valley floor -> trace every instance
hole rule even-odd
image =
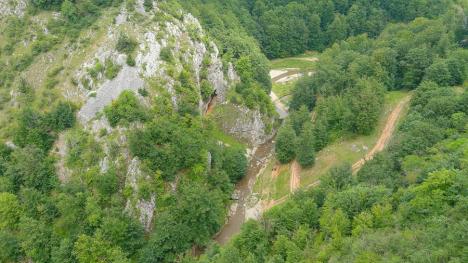
[[[318,184],[321,177],[333,166],[343,162],[353,164],[353,171],[357,171],[366,161],[372,159],[375,154],[383,150],[390,140],[399,121],[406,112],[410,96],[409,92],[399,91],[393,91],[386,94],[385,104],[385,108],[380,119],[379,124],[375,131],[371,135],[346,138],[341,138],[336,141],[317,153],[315,165],[311,168],[301,169],[299,165],[295,161],[291,164],[280,165],[273,157],[263,173],[259,175],[254,188],[254,194],[259,195],[259,199],[262,200],[264,208],[267,209],[283,201],[288,197],[290,193],[301,187],[309,187]]]
[[[353,164],[353,170],[357,171],[368,160],[372,159],[375,154],[383,150],[390,140],[401,117],[405,114],[411,93],[403,91],[391,91],[386,94],[384,110],[380,118],[378,126],[372,134],[365,136],[344,137],[337,140],[317,153],[315,166],[303,170],[296,161],[283,165],[279,164],[272,153],[274,142],[269,142],[259,147],[249,167],[248,174],[236,187],[236,193],[238,200],[231,206],[231,215],[224,226],[214,239],[219,243],[224,244],[239,231],[241,226],[246,220],[260,216],[262,212],[286,200],[290,194],[302,187],[312,187],[320,184],[320,177],[327,173],[330,168],[337,164],[345,162]],[[284,59],[272,62],[272,70],[270,74],[274,86],[270,96],[281,118],[285,118],[288,113],[287,100],[296,80],[305,72],[313,73],[313,69],[318,60],[316,56],[302,56],[296,58]],[[288,68],[281,68],[281,66],[288,66]],[[314,112],[311,117],[314,118]]]

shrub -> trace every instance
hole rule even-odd
[[[214,91],[214,89],[210,82],[206,80],[203,80],[201,83],[200,88],[201,94],[204,101],[208,101],[211,97]]]
[[[105,75],[107,79],[114,79],[118,74],[121,68],[122,67],[117,64],[113,63],[111,59],[107,59],[105,63],[105,68],[104,75]]]
[[[160,58],[164,61],[168,62],[169,63],[173,61],[173,56],[170,48],[168,47],[164,47],[163,49],[162,47],[160,54]]]
[[[132,53],[135,49],[137,45],[137,42],[126,35],[122,34],[121,34],[118,39],[116,46],[117,51],[124,53],[128,55]]]
[[[66,129],[70,128],[74,125],[75,121],[75,107],[73,104],[65,102],[60,102],[53,110],[46,115],[47,126],[56,131],[62,131]]]
[[[132,67],[136,65],[136,62],[132,55],[128,54],[130,55],[127,55],[127,57],[126,61],[127,65]]]
[[[149,12],[153,7],[153,0],[144,0],[143,5],[145,9],[146,12]]]
[[[99,73],[105,72],[104,71],[105,69],[103,65],[98,61],[96,61],[96,65],[95,63],[94,67],[90,68],[87,70],[90,75],[93,79],[97,79]]]
[[[238,148],[229,147],[225,149],[224,156],[223,164],[222,169],[226,172],[233,183],[237,182],[244,177],[247,171],[247,166],[248,162],[245,153],[244,149]]]
[[[124,91],[119,97],[116,101],[112,102],[112,104],[104,109],[104,112],[110,124],[114,127],[119,124],[145,120],[146,119],[146,115],[143,108],[139,103],[138,99],[132,91]]]
[[[138,89],[138,93],[143,97],[147,97],[149,94],[147,90],[143,88],[139,88],[141,89]]]

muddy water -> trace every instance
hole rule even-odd
[[[254,184],[260,171],[264,168],[271,154],[273,146],[272,139],[257,148],[250,162],[247,174],[236,186],[236,191],[238,194],[237,207],[232,215],[228,219],[228,220],[215,237],[214,240],[220,244],[225,244],[236,234],[240,231],[242,225],[246,220],[246,214],[248,206],[248,201],[251,196]]]

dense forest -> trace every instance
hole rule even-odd
[[[0,159],[0,262],[71,263],[122,262],[467,262],[468,202],[468,94],[466,87],[468,72],[467,1],[445,0],[411,0],[379,1],[357,0],[183,0],[178,1],[96,0],[28,0],[24,16],[0,17]],[[176,108],[160,79],[148,79],[146,88],[123,92],[98,114],[109,122],[110,129],[86,129],[76,116],[82,104],[65,99],[58,87],[77,83],[65,64],[48,69],[30,67],[39,61],[54,62],[47,56],[57,50],[66,50],[53,58],[65,59],[76,47],[86,52],[92,46],[88,31],[97,31],[107,17],[116,16],[123,7],[141,25],[164,24],[164,19],[183,20],[183,12],[189,12],[199,19],[207,35],[197,36],[196,29],[188,28],[190,37],[217,44],[224,71],[232,64],[240,79],[228,93],[228,102],[255,110],[270,118],[276,117],[269,95],[272,85],[269,74],[269,59],[298,55],[310,50],[321,52],[320,61],[314,74],[300,79],[293,88],[289,116],[278,129],[274,157],[284,164],[296,159],[304,167],[313,166],[316,152],[343,136],[365,135],[374,131],[383,108],[384,94],[392,90],[412,91],[411,107],[388,148],[366,164],[356,175],[348,164],[337,165],[322,178],[319,186],[296,193],[287,202],[268,211],[257,221],[249,220],[227,245],[220,246],[211,240],[224,224],[235,186],[246,174],[249,162],[245,145],[234,140],[222,141],[216,122],[199,111],[200,102],[208,102],[215,94],[204,68],[198,75],[188,65],[178,62],[184,56],[163,47],[159,55],[174,80],[174,90],[180,103]],[[120,35],[112,47],[125,57],[125,66],[136,66],[138,45],[135,35]],[[109,83],[123,68],[109,59],[87,70],[95,82],[100,77]],[[127,209],[134,204],[155,203],[154,217],[148,227]],[[125,162],[136,159],[144,177],[131,180]],[[58,158],[60,142],[70,148],[63,161]],[[61,178],[57,170],[61,165],[72,171],[68,179]],[[27,76],[44,75],[39,90]],[[155,14],[151,19],[134,11],[140,2],[145,12]],[[107,158],[113,160],[104,171],[102,162]],[[210,65],[210,57],[202,57],[202,66]],[[37,26],[40,17],[47,17],[45,25]]]
[[[372,39],[364,35],[352,37],[324,51],[314,76],[304,78],[296,84],[290,104],[292,110],[287,122],[278,132],[278,140],[286,142],[284,146],[278,144],[277,153],[281,162],[290,162],[295,156],[295,152],[291,150],[290,142],[301,136],[303,130],[312,130],[304,136],[313,138],[313,148],[318,151],[341,136],[350,134],[358,135],[371,133],[375,127],[383,107],[383,95],[386,90],[413,90],[426,81],[432,81],[442,86],[458,86],[464,84],[468,62],[468,54],[465,49],[452,45],[453,32],[457,30],[456,18],[451,17],[456,20],[445,25],[444,19],[434,20],[419,18],[407,24],[388,25],[378,38]],[[317,116],[313,125],[303,125],[311,121],[308,114],[310,110],[315,110]],[[301,158],[300,149],[297,156]]]
[[[276,0],[272,1],[260,0],[240,0],[212,1],[202,5],[204,1],[190,0],[180,3],[199,16],[208,28],[219,34],[228,36],[229,32],[223,31],[223,27],[228,28],[242,27],[247,33],[256,39],[265,55],[269,58],[283,57],[300,54],[307,50],[322,50],[334,43],[348,37],[365,33],[371,37],[377,37],[389,22],[408,22],[418,17],[436,18],[447,11],[452,1],[448,0],[372,1],[360,0],[356,1],[340,0]]]

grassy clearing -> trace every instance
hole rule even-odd
[[[240,142],[235,139],[235,138],[231,136],[226,134],[220,130],[216,127],[215,127],[212,133],[212,134],[216,140],[223,142],[223,143],[234,147],[238,147],[245,148],[246,146]]]
[[[302,70],[313,70],[315,67],[316,62],[313,62],[296,58],[288,58],[284,59],[278,59],[271,61],[270,65],[271,69],[277,69],[294,68],[298,68]]]
[[[370,135],[362,136],[358,136],[351,138],[342,138],[327,147],[318,153],[316,157],[316,164],[311,168],[302,170],[300,175],[301,179],[301,186],[306,186],[316,181],[330,169],[330,168],[339,163],[347,162],[352,164],[364,157],[368,150],[372,148],[377,141],[385,125],[387,119],[389,115],[399,102],[409,94],[405,91],[393,91],[387,93],[385,97],[385,103],[384,110],[380,119],[377,127]]]
[[[282,165],[278,166],[275,159],[269,160],[269,162],[263,173],[257,180],[254,186],[254,192],[259,193],[262,200],[275,200],[281,198],[289,193],[290,172],[291,164]],[[279,168],[279,171],[275,170]]]
[[[326,147],[321,152],[317,153],[315,165],[311,168],[303,169],[300,174],[301,182],[301,186],[306,186],[315,182],[333,166],[343,162],[354,163],[360,159],[374,146],[378,139],[389,115],[399,102],[409,94],[405,91],[394,91],[386,93],[385,102],[384,110],[380,119],[378,126],[372,134],[365,136],[357,136],[350,138],[343,138],[339,139],[332,144]],[[283,165],[279,168],[281,176],[283,171],[287,171],[287,180],[279,176],[273,179],[273,170],[276,160],[271,160],[269,165],[259,177],[254,188],[255,192],[261,193],[262,200],[276,200],[288,194],[289,190],[290,164]]]
[[[285,167],[284,166],[280,167],[280,172],[275,181],[275,184],[273,197],[275,200],[280,198],[288,194],[290,189],[289,184],[290,186],[290,165],[289,165]]]

